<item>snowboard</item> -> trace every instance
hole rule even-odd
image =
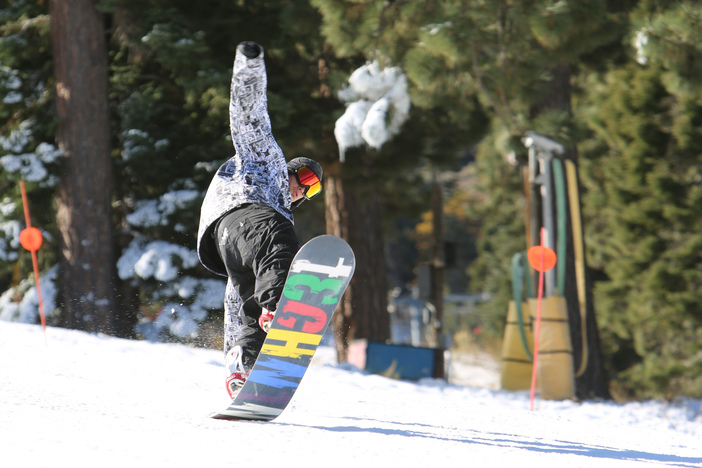
[[[298,252],[293,260],[276,313],[261,351],[247,381],[228,407],[222,411],[210,416],[215,419],[234,420],[257,420],[270,421],[279,416],[289,403],[299,385],[330,322],[335,309],[350,281],[355,269],[355,258],[352,250],[345,241],[335,236],[323,235],[310,240]]]

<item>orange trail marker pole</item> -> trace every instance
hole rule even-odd
[[[37,252],[43,241],[41,233],[38,229],[31,226],[29,210],[24,182],[20,180],[20,186],[26,222],[27,227],[20,233],[20,243],[25,249],[31,252],[35,280],[42,327],[44,335],[45,343],[47,345],[46,332],[46,322],[40,285],[40,281],[37,256]]]
[[[534,338],[534,347],[532,377],[531,383],[530,400],[530,410],[534,411],[534,402],[537,373],[537,369],[539,350],[539,341],[541,321],[541,314],[544,285],[544,273],[554,267],[557,259],[554,251],[544,245],[545,231],[543,227],[541,229],[541,245],[532,247],[528,250],[527,255],[530,264],[535,270],[539,271],[539,277],[537,311],[537,317]]]

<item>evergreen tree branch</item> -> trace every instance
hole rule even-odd
[[[496,102],[483,82],[474,42],[470,40],[472,66],[477,85],[479,89],[488,101],[491,107],[500,119],[510,131],[510,133],[517,134],[524,134],[527,130],[520,126],[518,121],[510,109],[503,91],[498,89],[498,93],[500,96],[501,106]]]

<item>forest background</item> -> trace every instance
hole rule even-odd
[[[269,79],[268,100],[274,134],[288,158],[306,155],[324,163],[327,192],[343,183],[352,238],[362,239],[383,256],[359,287],[387,293],[407,290],[418,282],[418,265],[434,261],[432,199],[438,185],[443,196],[443,240],[450,246],[443,293],[488,293],[491,299],[475,305],[479,322],[460,322],[467,332],[479,325],[484,339],[501,337],[511,293],[511,257],[526,248],[523,169],[528,156],[522,140],[529,130],[545,135],[567,147],[566,158],[578,163],[588,266],[588,292],[608,391],[618,398],[702,397],[702,136],[702,4],[694,1],[481,1],[475,0],[387,1],[103,0],[1,0],[0,7],[0,287],[0,319],[33,322],[38,320],[30,257],[17,240],[25,222],[18,182],[26,181],[34,224],[45,234],[39,262],[49,323],[122,336],[210,344],[219,331],[224,283],[201,268],[194,250],[200,203],[214,171],[233,152],[228,129],[229,82],[236,44],[249,39],[264,45]],[[401,68],[407,76],[412,108],[400,134],[380,148],[357,148],[341,164],[333,126],[346,108],[337,95],[355,69],[369,61]],[[302,241],[329,231],[329,195],[296,211],[296,229]],[[67,127],[80,113],[70,110],[71,92],[98,106],[104,93],[104,121],[87,121],[77,139]],[[82,49],[99,65],[104,60],[105,80],[74,76]],[[81,37],[59,36],[73,25],[97,25]],[[65,88],[65,76],[78,81],[80,87]],[[80,146],[94,145],[80,161]],[[353,337],[368,338],[360,325]],[[375,308],[385,315],[385,301]]]

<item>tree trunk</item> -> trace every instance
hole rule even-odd
[[[326,222],[327,233],[344,238],[355,252],[357,269],[333,320],[339,362],[347,360],[348,345],[355,339],[365,339],[369,341],[384,342],[390,338],[389,318],[387,311],[387,294],[385,280],[385,261],[380,197],[375,191],[369,196],[344,185],[339,177],[328,175],[325,179]]]
[[[432,337],[431,344],[439,349],[443,347],[443,336],[444,285],[445,263],[443,217],[444,202],[443,199],[443,185],[435,177],[432,195],[432,247],[431,270],[431,300],[436,312],[436,321],[437,328],[432,331]]]
[[[50,5],[54,66],[59,123],[57,135],[58,144],[66,157],[58,190],[57,211],[57,223],[59,231],[61,286],[61,321],[64,326],[94,332],[114,333],[114,302],[115,266],[112,237],[111,200],[112,172],[110,154],[110,135],[108,97],[107,53],[104,26],[92,0],[51,0]]]
[[[339,177],[328,175],[324,178],[326,233],[348,240],[348,213],[346,208],[342,181]],[[353,293],[354,287],[352,282],[348,287],[333,317],[332,326],[336,340],[337,353],[339,362],[347,361],[347,354],[349,339],[349,335],[353,335],[352,324],[353,315],[352,306]]]
[[[600,340],[593,301],[592,286],[586,266],[585,281],[586,307],[585,321],[586,337],[583,336],[577,285],[575,279],[575,255],[573,243],[573,228],[570,216],[570,208],[568,214],[566,241],[566,276],[564,288],[564,295],[567,306],[571,338],[574,354],[574,367],[576,371],[581,368],[581,364],[586,358],[586,366],[580,374],[576,376],[576,394],[579,399],[596,398],[611,399],[601,353]],[[539,105],[533,109],[535,116],[543,111],[551,109],[559,109],[572,113],[571,100],[570,73],[567,67],[563,66],[550,70],[553,77],[549,86],[550,92]],[[566,153],[562,158],[572,160],[578,166],[577,148],[566,148]],[[586,342],[587,355],[583,357],[583,338]],[[538,236],[531,241],[537,243]]]

